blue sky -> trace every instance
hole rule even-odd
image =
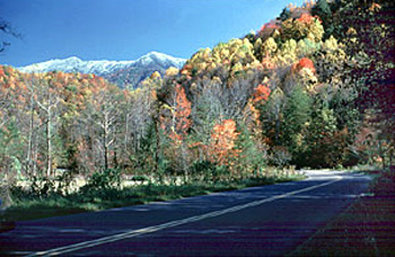
[[[8,21],[17,31],[23,35],[23,39],[14,39],[1,34],[0,39],[9,41],[13,44],[4,52],[0,54],[0,63],[16,66],[20,66],[55,58],[64,58],[72,56],[77,56],[85,60],[133,60],[151,51],[159,51],[178,57],[188,58],[200,48],[212,47],[219,42],[225,42],[232,38],[243,36],[251,30],[258,30],[261,25],[276,17],[287,4],[291,2],[299,5],[304,1],[280,0],[0,0],[0,18]]]

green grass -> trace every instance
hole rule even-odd
[[[335,218],[326,226],[315,234],[288,256],[383,256],[395,256],[395,172],[372,172],[372,173],[377,176],[371,185],[370,190],[370,194],[357,200],[352,204],[345,211]]]
[[[235,180],[230,182],[202,183],[193,183],[181,185],[142,185],[121,189],[92,190],[70,194],[65,196],[58,194],[52,194],[40,197],[27,194],[20,192],[14,195],[14,201],[12,206],[5,211],[3,219],[11,221],[16,221],[27,220],[85,212],[102,210],[112,208],[142,204],[157,201],[164,201],[199,195],[203,195],[215,192],[227,191],[249,187],[273,184],[283,182],[299,180],[303,178],[302,176],[289,176],[291,177],[271,178],[264,178],[264,177]]]

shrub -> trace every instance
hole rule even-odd
[[[98,171],[93,174],[86,185],[82,188],[81,189],[82,191],[86,191],[90,189],[107,189],[118,188],[120,187],[121,179],[121,171],[118,169],[107,169],[102,172]]]
[[[289,152],[286,147],[280,146],[274,146],[269,157],[269,163],[277,167],[283,167],[287,166],[290,162],[292,158],[292,156]]]
[[[229,174],[229,171],[227,167],[222,165],[218,166],[211,162],[206,160],[202,160],[204,161],[195,161],[191,167],[191,171],[194,176],[195,177],[202,176],[203,180],[206,181],[216,181],[220,180],[224,176]]]

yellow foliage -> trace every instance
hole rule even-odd
[[[278,63],[280,65],[290,65],[298,60],[297,51],[297,42],[293,39],[289,39],[291,40],[287,40],[283,45],[279,53],[274,58],[277,64]]]
[[[179,69],[175,67],[170,67],[166,70],[165,75],[168,76],[175,76],[179,73]]]
[[[305,38],[309,38],[312,41],[317,42],[321,41],[324,34],[324,29],[322,25],[318,19],[310,16],[309,14],[302,14],[301,18],[296,19],[290,18],[283,22],[282,25],[283,32],[281,36],[285,40],[293,38],[297,40]]]
[[[332,36],[331,37],[326,40],[326,41],[322,43],[322,47],[324,51],[325,50],[326,53],[325,58],[330,61],[333,62],[337,62],[346,58],[346,54],[343,49],[345,47],[344,46],[338,43],[336,39]]]
[[[160,79],[161,77],[160,73],[157,71],[156,71],[152,73],[150,77],[150,78],[154,80],[155,79]]]
[[[274,39],[271,37],[269,37],[262,45],[262,49],[264,54],[273,54],[277,49],[278,48],[276,43]]]

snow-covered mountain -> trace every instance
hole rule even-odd
[[[186,60],[181,58],[172,57],[172,56],[157,52],[151,52],[136,60],[126,61],[112,61],[104,60],[86,61],[82,60],[77,57],[71,57],[64,59],[56,59],[16,68],[23,72],[30,73],[34,72],[39,73],[52,71],[75,72],[88,74],[92,73],[99,76],[102,76],[112,82],[118,84],[121,88],[128,87],[137,87],[140,82],[155,71],[159,71],[162,75],[166,69],[172,66],[174,67],[181,68],[184,64]]]

